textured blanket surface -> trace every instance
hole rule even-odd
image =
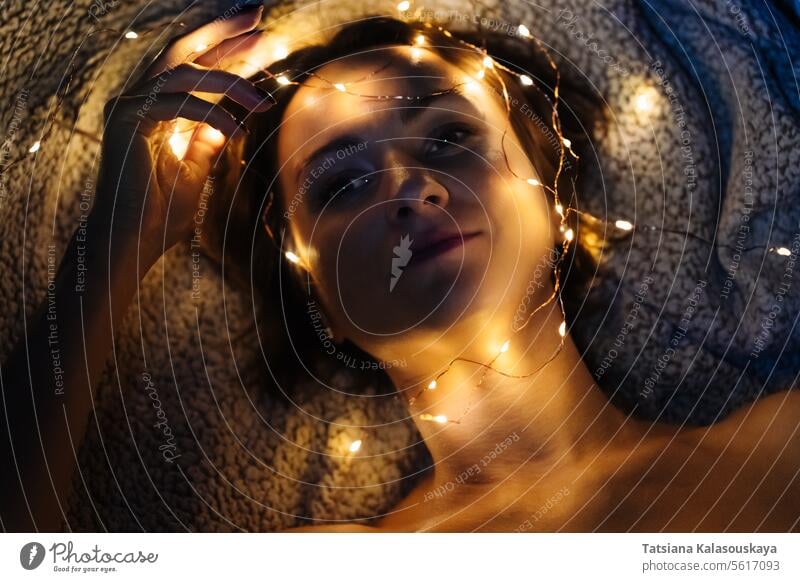
[[[786,4],[692,1],[635,2],[630,0],[503,2],[481,24],[512,32],[522,22],[551,49],[563,73],[593,86],[607,101],[608,123],[595,131],[596,157],[580,198],[584,208],[606,220],[631,220],[638,228],[622,242],[599,292],[609,308],[589,315],[585,328],[573,330],[603,388],[643,416],[676,422],[708,423],[760,395],[789,387],[800,365],[798,314],[800,147],[800,94],[798,90],[800,35]],[[223,285],[212,264],[194,261],[187,245],[173,250],[152,270],[118,330],[85,441],[75,452],[79,461],[66,527],[76,531],[274,531],[301,523],[300,517],[345,521],[380,514],[401,499],[429,457],[398,399],[347,396],[358,374],[345,370],[331,371],[333,391],[313,381],[298,387],[294,403],[276,401],[265,394],[257,376],[258,342],[249,328],[251,308],[245,298]],[[45,295],[48,277],[93,198],[103,103],[180,28],[134,39],[123,39],[124,31],[159,27],[179,20],[191,27],[224,12],[231,2],[53,1],[43,8],[17,1],[4,6],[1,24],[3,167],[0,201],[0,258],[6,275],[0,288],[0,357],[4,358],[22,333],[23,322]],[[395,2],[328,3],[284,4],[266,18],[285,37],[298,41],[305,33],[363,13],[394,13]],[[476,25],[474,6],[467,2],[427,2],[444,24],[454,29]],[[363,437],[364,447],[354,459],[341,454],[350,442]],[[52,128],[35,154],[27,153],[46,127]],[[61,89],[66,95],[58,108],[54,97]]]

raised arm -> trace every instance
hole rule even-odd
[[[114,328],[122,319],[144,275],[167,249],[190,235],[202,188],[226,140],[242,131],[239,122],[222,107],[189,94],[193,91],[225,94],[252,111],[264,111],[271,105],[268,97],[249,82],[227,71],[204,68],[188,61],[198,57],[197,45],[204,44],[208,51],[253,29],[260,20],[261,7],[254,7],[224,19],[218,19],[172,41],[134,87],[106,105],[101,162],[94,205],[84,231],[74,234],[63,258],[55,280],[20,341],[0,370],[0,518],[4,531],[58,531],[64,519],[77,450],[83,438],[92,407],[96,387],[112,345]],[[186,153],[176,155],[167,141],[165,131],[178,117],[187,132]],[[78,268],[83,277],[78,284]]]

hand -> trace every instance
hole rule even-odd
[[[244,78],[220,68],[210,68],[200,63],[221,63],[220,59],[208,56],[225,48],[228,55],[235,55],[237,41],[243,45],[260,20],[263,6],[243,10],[228,19],[219,18],[183,36],[173,39],[132,89],[110,100],[104,110],[105,123],[96,203],[92,213],[95,220],[109,225],[113,217],[113,238],[138,239],[140,247],[153,261],[180,240],[188,238],[194,226],[194,218],[205,183],[222,149],[231,138],[242,134],[244,128],[225,108],[190,93],[224,94],[251,111],[264,112],[272,105],[271,97]]]

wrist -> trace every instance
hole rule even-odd
[[[89,217],[83,243],[86,248],[87,260],[97,265],[101,262],[115,268],[138,273],[140,280],[163,254],[159,244],[160,238],[146,233],[140,233],[137,229],[129,227],[135,222],[121,219],[114,220],[113,225],[106,215],[92,212]]]

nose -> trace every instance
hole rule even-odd
[[[406,223],[415,215],[422,216],[442,212],[442,208],[446,207],[449,201],[449,193],[442,183],[426,169],[406,168],[393,170],[396,176],[394,187],[394,196],[386,203],[387,217],[391,223]]]

